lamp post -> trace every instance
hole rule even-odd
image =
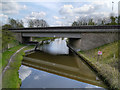
[[[120,0],[118,3],[118,16],[120,16]]]
[[[118,25],[120,25],[120,0],[118,3]]]
[[[112,12],[114,8],[114,2],[112,0]]]

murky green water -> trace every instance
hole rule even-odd
[[[22,80],[22,83],[21,88],[100,88],[105,87],[101,81],[91,69],[81,61],[79,57],[73,54],[74,55],[69,55],[69,48],[67,47],[65,39],[62,40],[61,37],[60,39],[56,39],[53,41],[49,41],[50,43],[48,44],[40,45],[37,47],[37,51],[35,51],[28,55],[24,57],[23,62],[22,60],[22,65],[20,68],[19,72],[19,76]]]

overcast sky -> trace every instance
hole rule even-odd
[[[27,26],[27,20],[30,19],[43,19],[51,26],[72,25],[70,24],[74,23],[72,22],[84,17],[89,18],[87,17],[94,18],[98,18],[109,17],[110,13],[114,12],[113,13],[116,15],[118,15],[118,3],[120,0],[76,0],[77,1],[73,0],[69,1],[70,0],[49,0],[49,3],[48,0],[9,0],[9,2],[6,0],[5,0],[0,3],[0,6],[2,6],[1,15],[0,13],[0,18],[2,18],[2,23],[7,23],[8,17],[21,20],[25,23],[25,26]],[[114,2],[113,7],[114,7],[112,12],[112,2],[112,1]]]

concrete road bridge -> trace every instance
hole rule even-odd
[[[69,43],[74,47],[78,48],[82,50],[88,50],[102,45],[108,43],[118,40],[118,34],[120,30],[120,26],[82,26],[76,27],[66,26],[63,26],[59,27],[44,27],[28,28],[16,28],[8,29],[11,31],[15,33],[17,40],[21,43],[25,43],[29,42],[31,37],[62,37],[69,38]]]

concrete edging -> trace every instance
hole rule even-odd
[[[92,70],[96,73],[96,74],[103,82],[107,87],[107,89],[114,90],[114,89],[117,90],[114,88],[110,88],[111,85],[110,84],[100,72],[101,71],[97,68],[95,68],[97,67],[93,64],[86,58],[73,49],[68,43],[67,45],[70,49],[70,50],[76,54],[79,58],[81,58],[82,61],[88,65],[91,69]]]

